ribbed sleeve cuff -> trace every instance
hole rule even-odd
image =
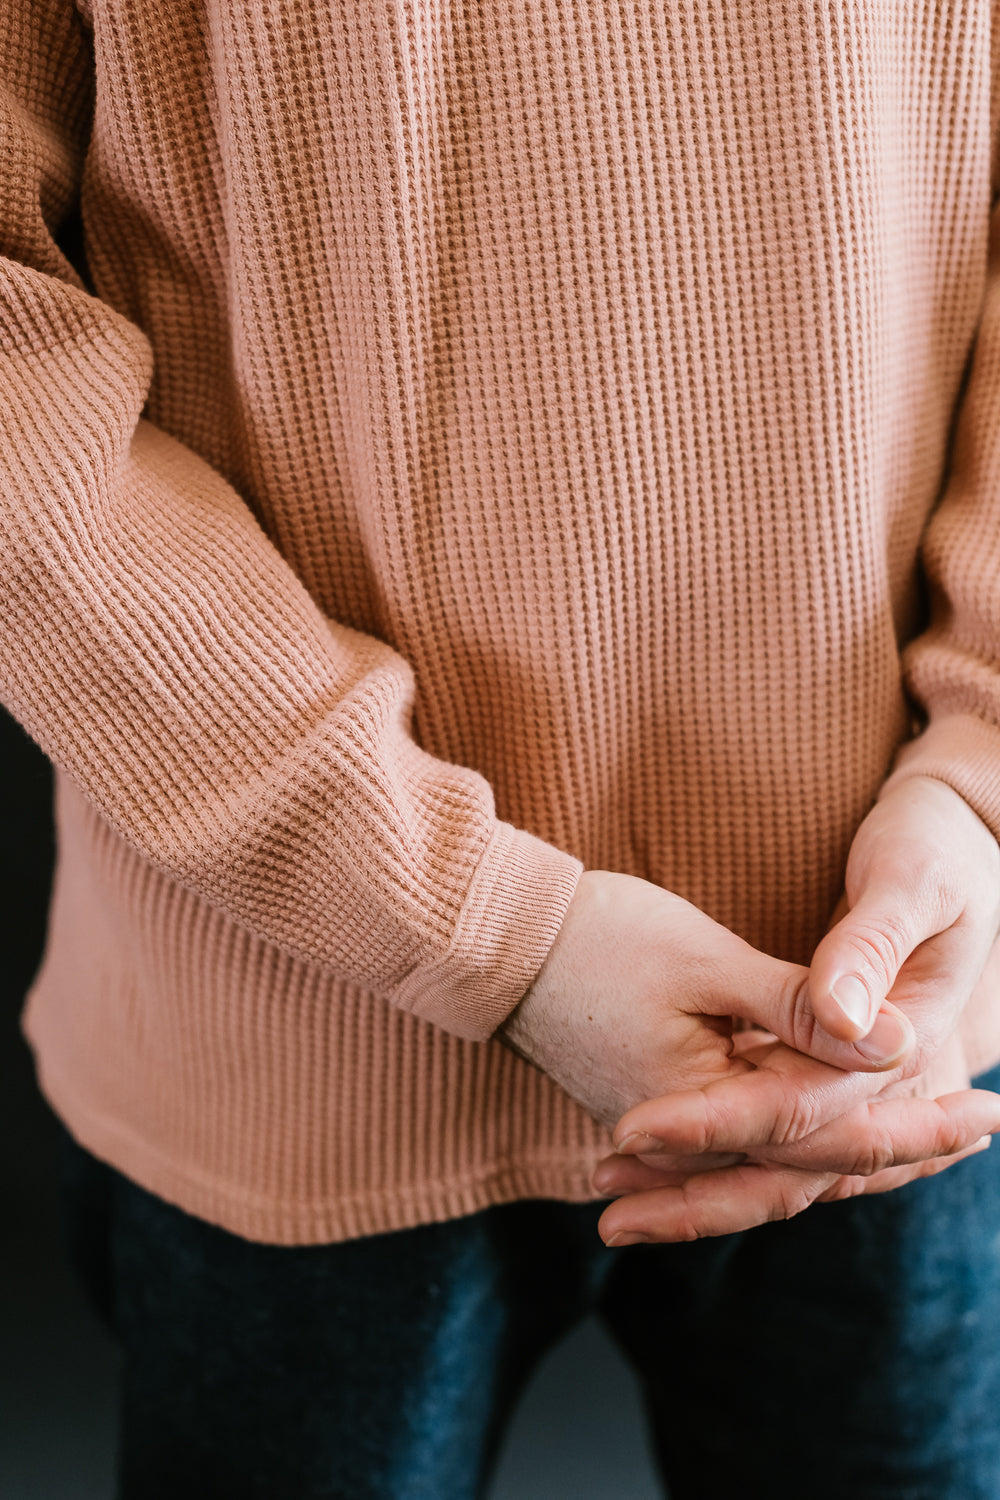
[[[996,837],[1000,840],[1000,728],[970,714],[952,714],[933,721],[924,732],[900,751],[893,771],[885,783],[887,787],[916,776],[931,776],[949,785],[963,797]]]
[[[390,997],[397,1006],[470,1041],[486,1041],[510,1014],[536,976],[558,932],[583,870],[582,862],[526,832],[499,821],[471,882],[448,954],[437,963],[416,969]]]

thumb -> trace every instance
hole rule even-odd
[[[813,1008],[811,970],[770,957],[746,946],[741,964],[739,989],[729,995],[729,1013],[751,1022],[778,1038],[794,1051],[844,1071],[884,1072],[896,1068],[913,1052],[916,1040],[911,1020],[890,1001],[880,1003],[865,1031],[856,1028],[850,1037],[841,1030],[839,1036]],[[752,1047],[744,1040],[733,1051],[753,1062]]]
[[[809,1000],[816,1021],[832,1036],[853,1042],[869,1034],[907,959],[929,935],[913,904],[905,900],[897,886],[878,888],[866,888],[856,905],[839,919],[817,946],[809,971]]]

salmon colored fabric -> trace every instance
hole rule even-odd
[[[4,700],[57,765],[59,860],[48,948],[25,1018],[47,1097],[85,1146],[185,1210],[265,1242],[313,1242],[402,1227],[530,1194],[582,1199],[606,1137],[555,1085],[490,1038],[544,961],[583,866],[626,871],[673,889],[771,954],[806,962],[839,896],[849,840],[906,740],[918,733],[899,773],[942,777],[1000,834],[1000,236],[996,17],[986,0],[756,0],[93,0],[3,0],[0,123],[0,678]]]

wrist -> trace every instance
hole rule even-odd
[[[600,888],[600,878],[605,872],[584,870],[581,875],[554,939],[531,983],[518,1002],[497,1029],[495,1037],[522,1058],[532,1062],[539,1031],[551,1029],[552,1002],[564,986],[562,974],[565,949],[576,942],[579,932],[584,929],[589,918],[584,915],[589,909],[595,890]]]

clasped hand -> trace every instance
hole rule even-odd
[[[937,779],[915,777],[887,788],[855,836],[846,872],[845,898],[808,968],[786,963],[754,949],[686,901],[645,881],[604,871],[586,871],[544,967],[502,1031],[513,1048],[548,1073],[613,1133],[617,1153],[599,1164],[594,1190],[618,1199],[603,1214],[599,1229],[607,1244],[682,1240],[725,1233],[794,1214],[816,1201],[894,1187],[985,1148],[1000,1125],[1000,1095],[968,1088],[970,1053],[981,1062],[1000,1060],[1000,1004],[990,995],[969,1006],[1000,929],[1000,845],[963,799]],[[738,1032],[733,1017],[756,1028]]]

